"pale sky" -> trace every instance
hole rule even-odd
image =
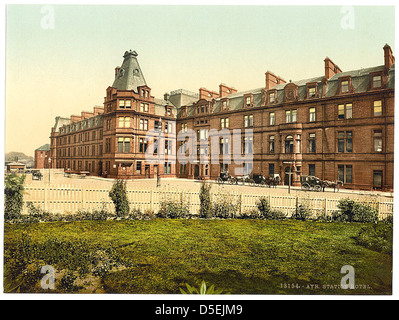
[[[50,131],[57,115],[66,117],[85,111],[91,111],[94,105],[102,105],[107,87],[113,84],[115,66],[121,65],[125,50],[135,50],[147,83],[155,97],[162,98],[164,93],[181,88],[196,92],[202,87],[217,91],[220,83],[230,85],[241,91],[259,88],[265,85],[265,72],[269,70],[287,80],[300,80],[324,75],[324,60],[327,55],[344,71],[380,65],[384,64],[382,47],[387,43],[391,46],[395,56],[394,15],[394,6],[373,7],[369,6],[347,8],[340,6],[246,6],[242,5],[226,6],[148,6],[126,5],[53,6],[49,9],[39,5],[8,5],[6,28],[6,105],[5,152],[18,151],[33,156],[35,149],[49,142]],[[52,8],[54,13],[52,21],[48,15]]]

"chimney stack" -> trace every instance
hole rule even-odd
[[[384,51],[384,59],[385,71],[388,72],[391,67],[395,62],[395,59],[393,55],[391,47],[387,44],[383,47]]]
[[[265,73],[266,77],[266,84],[265,89],[267,90],[271,89],[277,85],[282,83],[286,83],[287,82],[283,79],[277,76],[269,71],[268,71]]]
[[[327,80],[331,78],[334,75],[338,73],[342,73],[342,71],[337,65],[332,62],[332,60],[327,57],[324,59],[325,65],[325,77]]]
[[[232,94],[237,92],[237,90],[231,87],[229,87],[224,84],[220,84],[219,87],[219,97],[221,98],[227,95]]]

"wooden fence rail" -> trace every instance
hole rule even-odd
[[[114,206],[108,194],[109,190],[101,188],[95,188],[79,187],[68,185],[40,186],[34,186],[26,185],[25,190],[24,199],[25,203],[31,202],[36,207],[49,212],[65,214],[78,212],[79,210],[90,211],[105,209],[110,212],[114,212]],[[184,201],[189,207],[191,214],[198,214],[200,206],[199,193],[191,191],[182,192],[173,190],[160,190],[156,189],[140,190],[129,190],[128,188],[127,193],[130,207],[143,211],[150,210],[154,212],[158,211],[162,202],[167,200]],[[337,209],[340,198],[330,198],[321,196],[316,198],[312,192],[312,195],[307,194],[300,196],[281,194],[270,194],[266,196],[272,209],[279,210],[290,216],[299,204],[306,204],[311,210],[314,215],[320,215],[322,214],[329,215]],[[381,197],[360,196],[354,197],[350,197],[372,204],[377,208],[379,213],[379,218],[385,218],[393,214],[393,198]],[[256,208],[256,203],[260,197],[265,197],[265,195],[240,193],[228,193],[231,200],[240,206],[239,211],[244,212]],[[29,211],[25,204],[24,207],[23,213],[28,215]],[[212,194],[214,200],[216,201],[220,195]]]

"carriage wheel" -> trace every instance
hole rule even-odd
[[[318,192],[322,190],[322,187],[319,185],[315,185],[314,188],[314,190]]]
[[[303,183],[301,187],[303,189],[301,190],[308,191],[310,190],[310,185],[307,183]]]
[[[229,183],[232,184],[237,184],[237,180],[233,177],[232,176],[229,180]]]
[[[219,177],[217,179],[217,183],[219,184],[223,183],[222,179]]]

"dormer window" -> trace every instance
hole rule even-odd
[[[228,104],[228,100],[226,99],[224,100],[222,100],[221,105],[221,110],[228,110],[229,106]]]
[[[271,92],[273,93],[269,93],[268,98],[269,96],[269,103],[274,103],[275,101],[275,92]]]
[[[244,96],[244,105],[245,107],[249,107],[253,105],[253,95],[251,94],[247,94],[249,95]]]
[[[380,75],[375,75],[377,76],[373,76],[373,88],[381,88],[382,84],[382,76]]]
[[[166,109],[166,116],[171,117],[172,115],[172,108],[168,107]]]
[[[345,80],[341,82],[341,92],[344,93],[348,92],[349,90],[349,81],[347,80]]]

